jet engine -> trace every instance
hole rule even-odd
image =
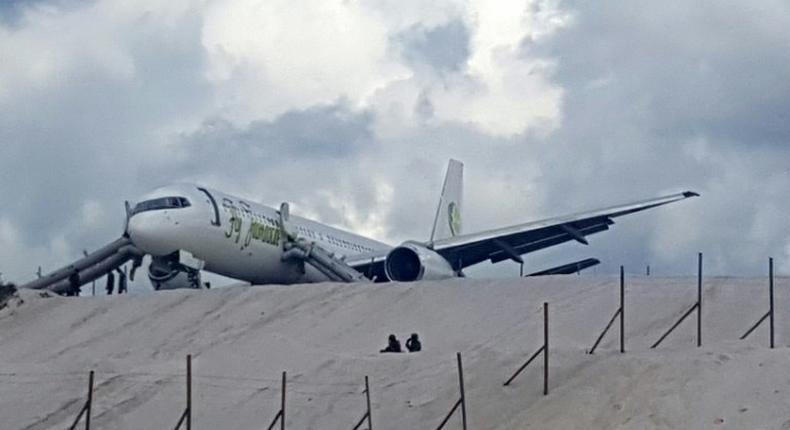
[[[179,252],[164,256],[153,256],[149,266],[148,275],[150,282],[155,290],[177,289],[186,288],[196,289],[201,288],[200,271],[182,264],[179,259]]]
[[[452,278],[457,275],[447,260],[433,250],[427,248],[421,244],[414,242],[404,242],[404,243],[390,251],[385,260],[385,269],[387,277],[392,281],[407,282],[423,280],[435,280]]]

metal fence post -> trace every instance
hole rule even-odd
[[[90,430],[91,411],[92,405],[93,392],[94,380],[94,372],[95,371],[91,370],[89,376],[89,382],[88,399],[86,407],[86,415],[85,430]]]
[[[544,361],[544,390],[543,394],[546,395],[548,394],[549,361],[549,330],[548,303],[544,301],[544,345],[543,349]]]
[[[356,430],[360,428],[361,425],[367,421],[367,428],[364,430],[372,430],[372,419],[370,397],[370,392],[368,376],[366,374],[365,379],[365,388],[364,392],[366,397],[366,412],[357,423],[352,430]]]
[[[191,420],[192,410],[191,393],[192,389],[191,384],[191,354],[186,355],[186,362],[187,366],[186,373],[186,406],[177,423],[174,430],[180,429],[182,424],[185,424],[187,430],[191,430]]]
[[[503,385],[508,387],[514,379],[534,360],[542,353],[544,357],[544,395],[548,394],[548,349],[549,345],[548,338],[548,303],[544,301],[544,344],[523,364],[517,369]],[[610,322],[610,326],[614,319],[614,317]]]
[[[281,430],[285,430],[286,410],[286,371],[282,372],[281,408],[281,421],[280,426]]]
[[[774,338],[775,333],[774,328],[774,275],[773,258],[769,258],[769,310],[752,326],[739,338],[742,340],[749,336],[755,329],[767,319],[769,319],[769,334],[770,348],[773,349],[775,345]]]
[[[694,305],[677,320],[674,325],[671,326],[669,330],[662,335],[650,348],[654,349],[673,331],[688,317],[696,310],[697,316],[697,346],[701,348],[702,342],[701,338],[702,334],[702,322],[701,318],[702,314],[702,279],[703,259],[703,255],[700,251],[698,254],[698,273],[697,286],[698,298]]]
[[[191,358],[191,354],[188,354],[187,357],[187,405],[186,428],[187,430],[191,430],[192,407],[191,400]]]
[[[624,320],[624,266],[621,265],[620,268],[620,352],[625,353]],[[648,274],[649,272],[649,265],[648,267]]]
[[[459,377],[459,381],[461,398],[461,403],[462,425],[463,429],[466,430],[467,428],[466,398],[465,396],[464,381],[462,363],[461,354],[459,351],[457,354],[457,361]]]
[[[467,430],[466,400],[465,393],[463,371],[460,351],[457,354],[457,360],[459,379],[460,393],[460,397],[453,406],[441,422],[437,428],[437,430],[441,430],[453,415],[458,408],[461,407],[463,429]]]
[[[770,328],[770,348],[773,349],[775,344],[774,343],[774,278],[774,269],[773,258],[769,258],[769,302],[770,322],[769,320]]]
[[[620,352],[624,354],[624,319],[623,315],[624,309],[624,283],[623,266],[620,266],[620,305],[604,329],[596,340],[591,349],[587,353],[593,355],[596,349],[607,333],[615,321],[619,316],[620,328]]]
[[[366,374],[365,379],[365,388],[366,396],[367,412],[368,430],[372,430],[372,417],[370,397],[370,392],[368,376]]]
[[[702,322],[701,318],[702,310],[702,281],[703,259],[703,255],[700,251],[698,254],[698,290],[697,313],[697,346],[701,348],[702,342],[701,338],[702,334]]]
[[[285,417],[286,395],[286,382],[287,374],[284,370],[282,373],[281,394],[281,409],[277,413],[272,421],[266,430],[272,430],[279,419],[280,423],[280,429],[284,430],[285,426]]]
[[[79,422],[82,418],[85,414],[85,429],[88,430],[90,429],[90,422],[92,399],[93,388],[94,382],[94,371],[90,371],[89,378],[89,383],[88,398],[68,430],[75,430]]]

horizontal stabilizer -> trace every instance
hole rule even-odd
[[[536,276],[559,275],[564,275],[577,273],[584,269],[598,265],[601,262],[595,258],[590,258],[559,266],[530,274],[525,276]]]

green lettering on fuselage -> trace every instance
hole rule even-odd
[[[279,245],[280,233],[279,229],[256,221],[252,221],[244,240],[244,247],[248,247],[253,240],[273,245]]]
[[[266,224],[257,220],[256,218],[251,217],[250,224],[244,239],[240,246],[242,250],[250,246],[253,241],[260,241],[260,242],[277,246],[280,242],[281,233],[279,227]],[[243,227],[243,218],[240,213],[238,208],[234,206],[229,207],[231,216],[228,222],[229,226],[224,236],[238,244],[241,239],[241,234]]]
[[[239,242],[242,226],[242,218],[238,214],[237,210],[231,209],[231,217],[229,220],[229,230],[225,234],[226,238],[231,238],[235,232],[236,236],[235,242],[237,243]]]

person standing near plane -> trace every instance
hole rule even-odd
[[[79,273],[75,271],[68,277],[69,285],[69,290],[66,296],[79,296],[80,292],[80,280]]]
[[[111,295],[113,294],[114,286],[114,275],[112,271],[111,271],[107,273],[107,278],[106,289],[107,295]]]
[[[127,277],[124,271],[123,271],[119,268],[118,270],[117,268],[119,278],[118,279],[118,295],[126,293],[127,289]]]

